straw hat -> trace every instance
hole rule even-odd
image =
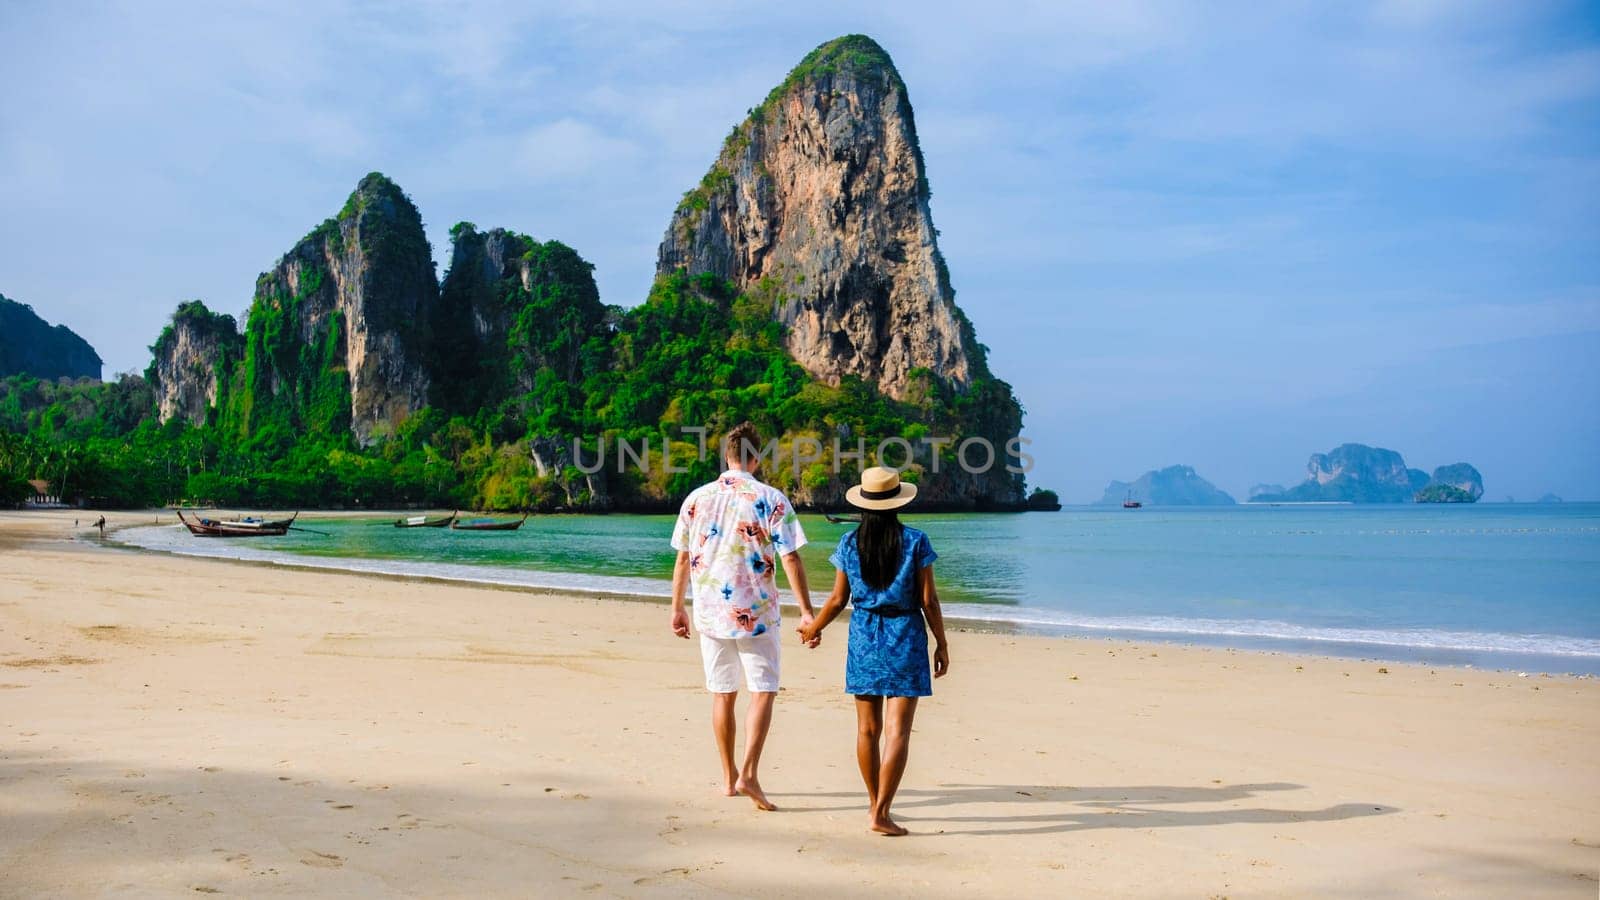
[[[846,499],[849,504],[861,509],[886,511],[906,506],[916,497],[917,485],[901,482],[898,472],[892,469],[881,467],[871,467],[862,472],[860,485],[852,487],[846,492]]]

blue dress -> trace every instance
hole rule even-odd
[[[902,558],[893,582],[885,589],[871,588],[862,577],[855,530],[844,535],[829,560],[848,577],[853,610],[850,622],[845,691],[860,696],[928,697],[932,692],[927,636],[920,600],[916,593],[916,574],[938,558],[925,533],[903,525]]]

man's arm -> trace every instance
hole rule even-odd
[[[795,592],[800,609],[800,625],[802,629],[809,627],[814,620],[814,612],[811,602],[805,570],[798,550],[782,555],[781,560],[791,589]],[[816,646],[815,640],[809,646]]]
[[[793,551],[782,556],[781,561],[791,589],[795,592],[803,617],[808,619],[814,616],[814,612],[809,593],[809,588],[804,567],[798,551]]]
[[[689,620],[685,606],[685,597],[688,584],[690,555],[688,551],[679,551],[675,563],[672,581],[672,596],[671,629],[678,637],[687,639],[689,635]]]

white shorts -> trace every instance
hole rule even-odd
[[[780,659],[780,629],[774,628],[760,635],[752,637],[722,638],[700,635],[707,690],[714,693],[727,693],[738,692],[741,667],[746,687],[750,692],[777,692],[779,687]]]

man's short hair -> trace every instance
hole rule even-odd
[[[763,448],[759,432],[753,424],[747,421],[735,426],[728,432],[723,441],[723,454],[725,459],[737,459],[741,466],[761,460]]]

